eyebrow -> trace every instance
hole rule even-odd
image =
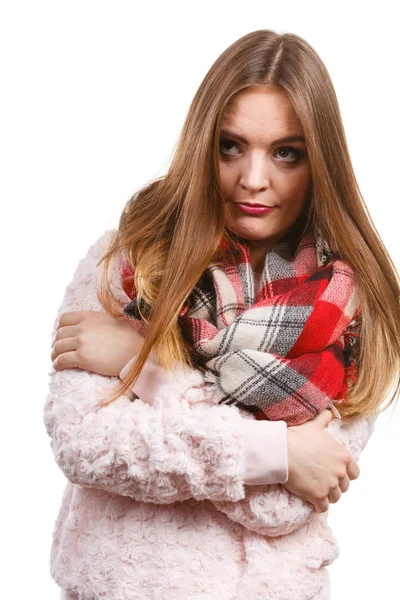
[[[305,138],[301,135],[290,135],[274,140],[272,144],[291,142],[298,141],[305,143]],[[248,141],[242,136],[232,131],[226,129],[222,129],[220,133],[225,136],[233,138],[245,144],[248,144]]]

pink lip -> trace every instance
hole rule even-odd
[[[271,207],[262,205],[255,204],[235,203],[234,203],[237,208],[242,211],[249,214],[262,214],[267,213],[273,210],[274,206]]]

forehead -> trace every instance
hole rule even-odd
[[[237,94],[226,108],[223,117],[223,126],[239,126],[247,129],[260,128],[267,129],[273,131],[281,131],[288,128],[302,131],[300,122],[287,95],[279,88],[273,88],[269,89],[258,87],[252,87],[244,90]]]

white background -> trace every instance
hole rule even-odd
[[[105,229],[116,227],[125,202],[138,187],[165,172],[191,99],[215,58],[240,36],[259,28],[300,34],[316,49],[329,70],[336,89],[356,175],[373,220],[396,266],[400,267],[399,220],[399,147],[398,28],[394,3],[332,2],[202,2],[54,1],[18,2],[2,2],[0,16],[1,93],[0,134],[2,234],[1,238],[3,363],[2,426],[2,544],[7,560],[3,560],[2,597],[10,599],[59,599],[59,589],[49,576],[51,534],[66,481],[55,463],[41,416],[47,392],[52,326],[59,304],[80,258]],[[398,598],[399,539],[398,478],[400,407],[393,412],[391,407],[380,417],[374,433],[360,460],[360,476],[336,505],[330,505],[330,524],[340,544],[341,555],[329,568],[332,582],[332,600]]]

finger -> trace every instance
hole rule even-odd
[[[69,311],[61,314],[58,323],[58,327],[63,326],[75,325],[79,323],[87,313],[89,311]]]
[[[350,481],[351,480],[357,479],[360,473],[360,469],[357,463],[354,458],[351,458],[351,459],[347,466],[347,473],[349,477]]]
[[[74,351],[68,352],[61,354],[57,357],[53,363],[53,368],[58,371],[65,369],[79,367],[79,364],[77,360],[77,353]]]
[[[322,500],[317,501],[319,502],[314,503],[314,507],[317,513],[321,513],[326,512],[329,508],[329,501],[327,497]]]
[[[319,424],[324,428],[327,426],[334,417],[333,413],[329,410],[327,409],[323,409],[314,419],[314,421],[318,424]]]
[[[53,347],[56,341],[66,338],[76,337],[78,333],[78,330],[76,325],[74,326],[70,325],[72,326],[62,326],[58,328],[57,329],[53,338],[52,343],[52,347]]]
[[[339,488],[340,488],[342,492],[346,492],[349,488],[350,484],[350,480],[347,474],[346,475],[339,479]]]
[[[342,494],[341,490],[339,486],[336,486],[334,489],[329,492],[328,497],[329,503],[337,503],[340,498]]]
[[[53,361],[60,355],[64,353],[72,351],[77,350],[76,343],[76,338],[72,337],[57,340],[53,346],[52,345],[51,360]]]

